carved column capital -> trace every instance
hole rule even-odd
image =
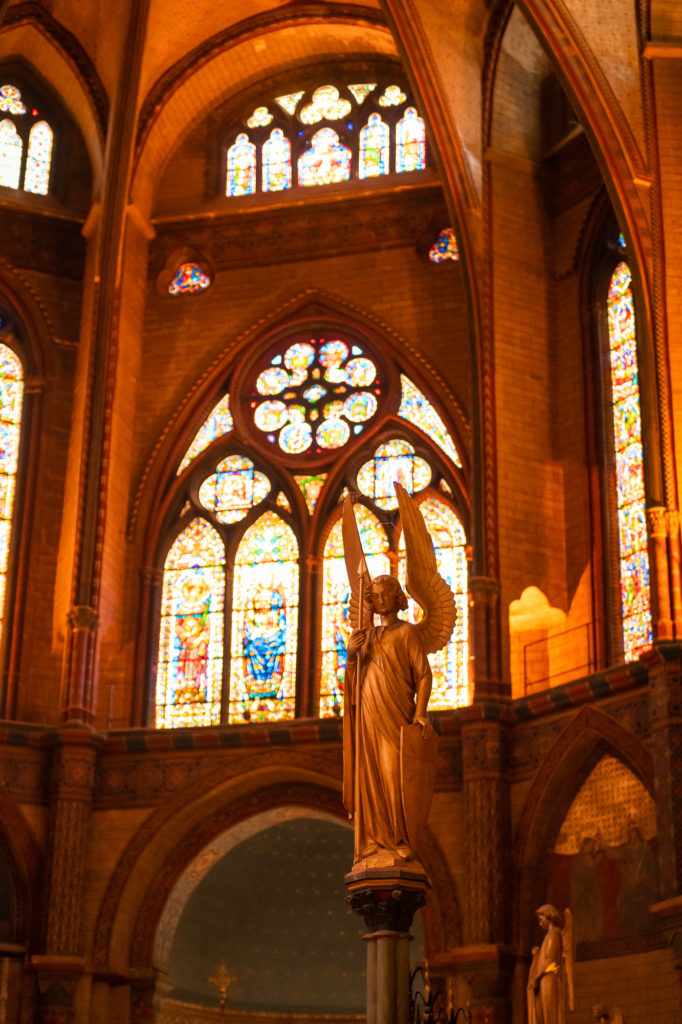
[[[98,613],[90,606],[86,605],[75,605],[69,612],[67,616],[68,625],[72,631],[83,631],[95,633],[98,627],[99,619]]]
[[[652,537],[666,537],[668,533],[668,511],[665,507],[659,506],[650,506],[646,508],[646,515],[649,532]]]
[[[151,566],[150,567],[146,567],[141,570],[141,577],[144,585],[156,587],[161,585],[163,581],[163,569]]]
[[[484,604],[492,607],[496,605],[499,599],[501,585],[499,580],[485,576],[472,576],[469,580],[469,590],[472,600],[476,604]]]

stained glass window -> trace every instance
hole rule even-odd
[[[161,727],[218,725],[221,717],[224,615],[224,550],[222,542],[216,531],[204,519],[196,518],[179,534],[165,561],[161,608],[161,622],[156,691],[156,726]]]
[[[432,693],[429,703],[429,710],[441,710],[467,704],[469,700],[468,657],[468,589],[464,531],[458,518],[449,506],[435,498],[425,498],[419,506],[434,544],[439,571],[451,588],[455,596],[457,615],[455,629],[447,648],[429,656],[433,677]],[[399,577],[404,587],[406,570],[404,540],[401,534],[399,550]],[[417,622],[422,614],[418,605],[410,598],[406,616],[410,621]]]
[[[298,180],[300,185],[307,186],[336,183],[348,180],[350,176],[351,150],[339,141],[339,135],[330,128],[323,128],[313,135],[310,148],[298,158]]]
[[[455,235],[452,228],[447,228],[440,232],[435,242],[429,251],[429,258],[431,262],[438,263],[448,261],[459,261],[459,252]]]
[[[407,376],[401,374],[401,402],[397,414],[420,429],[438,445],[455,465],[461,468],[461,460],[453,441],[442,420],[426,397]]]
[[[246,125],[252,128],[266,126],[272,122],[273,116],[265,106],[260,106],[254,110],[253,114],[247,119]]]
[[[392,85],[387,88],[377,102],[383,107],[398,106],[405,102],[407,98],[405,93],[397,85]]]
[[[0,185],[12,188],[19,188],[23,147],[21,139],[12,121],[6,119],[0,122]]]
[[[360,492],[374,500],[379,507],[385,509],[394,509],[399,507],[394,486],[395,481],[400,482],[410,494],[418,492],[428,486],[432,476],[431,470],[427,462],[415,454],[415,450],[406,440],[394,439],[379,445],[372,458],[361,467],[357,475],[357,482]]]
[[[270,442],[291,456],[308,452],[319,454],[341,448],[354,436],[361,432],[378,411],[378,397],[381,393],[375,363],[365,355],[362,347],[339,339],[310,338],[290,345],[283,354],[276,352],[257,376],[252,406],[254,423]]]
[[[619,532],[621,601],[625,661],[634,660],[652,641],[645,497],[634,305],[629,266],[622,261],[615,269],[610,280],[607,302],[610,354],[612,403],[617,489],[617,508]]]
[[[195,436],[178,468],[178,475],[203,451],[213,442],[233,429],[233,421],[230,409],[229,395],[225,395],[215,406]]]
[[[245,517],[252,507],[256,506],[269,494],[271,487],[267,476],[255,469],[253,464],[246,456],[230,455],[218,465],[216,473],[205,480],[199,491],[199,500],[202,505],[214,513],[219,522],[229,524],[237,522]]]
[[[315,124],[324,119],[331,120],[337,120],[347,115],[351,109],[350,102],[339,97],[339,90],[333,86],[322,86],[315,90],[311,103],[302,108],[299,115],[301,122],[305,124]]]
[[[327,473],[313,475],[295,475],[294,478],[303,493],[309,513],[313,514],[316,504],[327,478]]]
[[[374,177],[388,173],[389,145],[389,128],[378,113],[372,113],[369,118],[367,123],[360,133],[360,149],[359,172],[360,178]]]
[[[275,128],[263,146],[262,172],[263,178],[263,191],[280,191],[291,187],[292,181],[291,146],[280,128]]]
[[[302,90],[298,92],[277,97],[276,96],[276,101],[289,115],[294,113],[299,102],[304,94]]]
[[[235,143],[228,149],[227,162],[227,172],[226,195],[231,196],[237,196],[254,193],[256,186],[256,147],[249,140],[246,134],[242,133],[237,136]]]
[[[366,98],[376,87],[376,83],[365,83],[361,84],[348,85],[348,88],[358,104],[362,104]]]
[[[39,121],[33,125],[29,137],[27,159],[24,183],[24,189],[29,192],[45,195],[48,191],[53,140],[53,134],[51,129],[45,121]]]
[[[425,165],[425,127],[423,119],[418,115],[415,108],[410,107],[405,110],[404,117],[396,124],[396,172],[408,172],[423,169]]]
[[[23,394],[23,372],[21,363],[16,354],[6,345],[0,343],[0,429],[2,436],[0,447],[0,631],[4,623],[4,613],[9,551],[18,462]]]
[[[320,692],[320,716],[341,715],[343,707],[343,683],[347,657],[347,645],[350,634],[349,616],[350,590],[343,552],[342,523],[340,519],[331,528],[324,551],[322,626],[322,662]],[[362,504],[357,502],[354,507],[357,524],[371,577],[390,573],[390,566],[386,533],[373,513]]]
[[[238,548],[234,568],[230,684],[228,719],[230,723],[268,721],[290,718],[294,716],[298,614],[298,544],[290,527],[273,512],[267,511],[245,533]]]
[[[168,293],[174,296],[185,294],[190,294],[202,292],[210,286],[211,282],[211,277],[203,271],[199,265],[187,262],[183,264],[179,267],[168,288]]]
[[[13,115],[22,115],[26,113],[26,108],[21,99],[20,91],[14,86],[6,84],[0,87],[0,112],[7,112]]]

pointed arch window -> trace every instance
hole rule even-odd
[[[15,84],[0,85],[0,186],[42,195],[49,194],[54,138],[53,131],[47,120],[41,116],[42,103],[35,97],[31,97],[33,102],[27,104],[22,98],[22,92]]]
[[[342,713],[348,627],[349,590],[344,559],[340,513],[345,494],[357,494],[356,515],[371,574],[404,574],[394,479],[418,497],[436,541],[437,559],[457,598],[459,614],[457,633],[446,652],[434,658],[434,709],[449,708],[468,701],[464,466],[455,438],[428,395],[370,339],[326,323],[317,331],[304,330],[246,353],[203,422],[198,423],[170,486],[177,520],[164,560],[160,619],[156,624],[156,724],[160,727],[283,721],[298,715],[332,717]]]
[[[13,523],[20,443],[24,386],[24,377],[22,364],[17,354],[6,344],[0,342],[0,433],[1,437],[0,452],[0,640],[4,629],[4,624],[10,544]]]
[[[624,654],[627,662],[635,659],[642,650],[650,646],[652,637],[643,453],[638,374],[636,326],[631,270],[623,259],[614,269],[609,280],[607,300],[610,376],[616,487],[621,609]]]
[[[382,74],[374,81],[339,80],[276,96],[264,97],[243,111],[240,120],[226,126],[224,141],[225,194],[229,197],[251,195],[257,192],[279,192],[298,187],[311,188],[385,176],[395,172],[406,173],[423,170],[427,165],[426,128],[404,83],[398,84]]]

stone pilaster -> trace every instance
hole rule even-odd
[[[654,639],[663,640],[673,639],[673,632],[670,587],[670,572],[668,548],[668,519],[665,507],[652,506],[646,510],[650,549],[652,555],[650,585]]]
[[[471,630],[473,659],[475,675],[474,682],[474,701],[510,696],[510,686],[502,682],[500,642],[500,608],[499,604],[500,584],[498,580],[485,576],[472,576],[469,582],[469,591],[471,603]]]
[[[94,719],[93,694],[93,666],[98,623],[98,615],[92,607],[84,605],[74,606],[68,616],[68,629],[65,650],[65,661],[62,679],[61,717],[64,722],[74,724],[91,725]]]
[[[508,948],[510,915],[509,894],[511,832],[508,782],[505,771],[507,737],[504,725],[498,721],[479,720],[463,723],[462,733],[463,753],[463,786],[465,802],[465,844],[467,873],[463,919],[465,946],[457,952],[458,969],[466,979],[471,991],[472,1024],[486,1020],[491,1024],[507,1024],[510,1018],[513,959]]]
[[[682,776],[682,648],[679,643],[659,643],[643,656],[649,672],[650,715],[658,830],[659,887],[661,900],[665,901],[682,896],[682,791],[678,782]]]
[[[52,753],[49,828],[49,844],[46,861],[45,938],[45,953],[51,957],[79,957],[82,952],[81,922],[88,839],[93,795],[97,738],[84,730],[64,730],[57,737]]]

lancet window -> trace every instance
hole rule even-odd
[[[0,433],[1,437],[0,452],[0,643],[2,642],[5,630],[10,552],[15,514],[15,498],[17,489],[24,390],[24,371],[22,362],[14,348],[8,343],[13,337],[8,319],[0,310]]]
[[[28,94],[23,95],[16,85],[7,83],[0,86],[0,186],[46,196],[49,190],[54,138],[52,128],[42,114],[41,105],[37,99],[30,103]]]
[[[615,467],[621,614],[624,656],[627,662],[637,658],[642,650],[650,646],[652,638],[644,472],[635,311],[631,272],[626,260],[621,260],[615,267],[610,277],[606,302],[608,321],[611,409],[613,433],[613,456]]]
[[[433,537],[440,570],[454,591],[458,607],[457,631],[446,651],[432,658],[434,677],[432,710],[449,708],[469,701],[465,477],[459,447],[442,414],[410,375],[361,334],[328,326],[302,331],[251,352],[235,370],[188,442],[171,485],[176,512],[158,554],[163,569],[158,618],[154,627],[154,723],[159,727],[194,726],[287,720],[299,715],[327,717],[341,715],[349,624],[349,590],[339,521],[345,494],[354,493],[356,518],[372,576],[387,573],[404,578],[404,557],[394,481],[399,480],[418,501]],[[416,622],[421,610],[411,604],[406,616]]]
[[[225,150],[225,194],[231,198],[261,192],[281,192],[297,187],[321,186],[349,181],[422,170],[427,166],[425,122],[401,85],[379,81],[384,76],[378,75],[374,81],[338,82],[269,97],[246,111],[241,122],[227,128]]]

